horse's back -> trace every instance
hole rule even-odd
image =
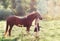
[[[11,22],[12,24],[16,22],[16,20],[19,21],[20,19],[18,17],[14,16],[9,16],[6,21],[10,24]]]
[[[7,23],[10,24],[19,25],[17,24],[25,25],[26,23],[26,18],[23,17],[23,18],[16,16],[9,16],[7,19]]]
[[[9,16],[7,19],[7,21],[11,20],[15,20],[17,18],[14,16]]]

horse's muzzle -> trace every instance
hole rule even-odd
[[[41,16],[39,19],[42,20]]]

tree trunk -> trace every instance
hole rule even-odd
[[[36,6],[35,8],[36,4],[36,0],[31,0],[30,3],[30,12],[35,11],[36,11]]]
[[[21,3],[21,0],[14,0],[15,1],[12,0],[10,1],[14,1],[12,3],[12,8],[16,10],[17,14],[16,15],[20,16],[24,16],[25,15],[25,11]]]
[[[15,0],[11,0],[11,5],[14,10],[16,7],[16,5]]]

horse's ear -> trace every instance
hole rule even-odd
[[[15,15],[17,14],[16,10],[11,7],[9,7]]]

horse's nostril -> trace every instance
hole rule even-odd
[[[41,19],[42,21],[42,18]]]
[[[42,20],[42,18],[39,19]]]

